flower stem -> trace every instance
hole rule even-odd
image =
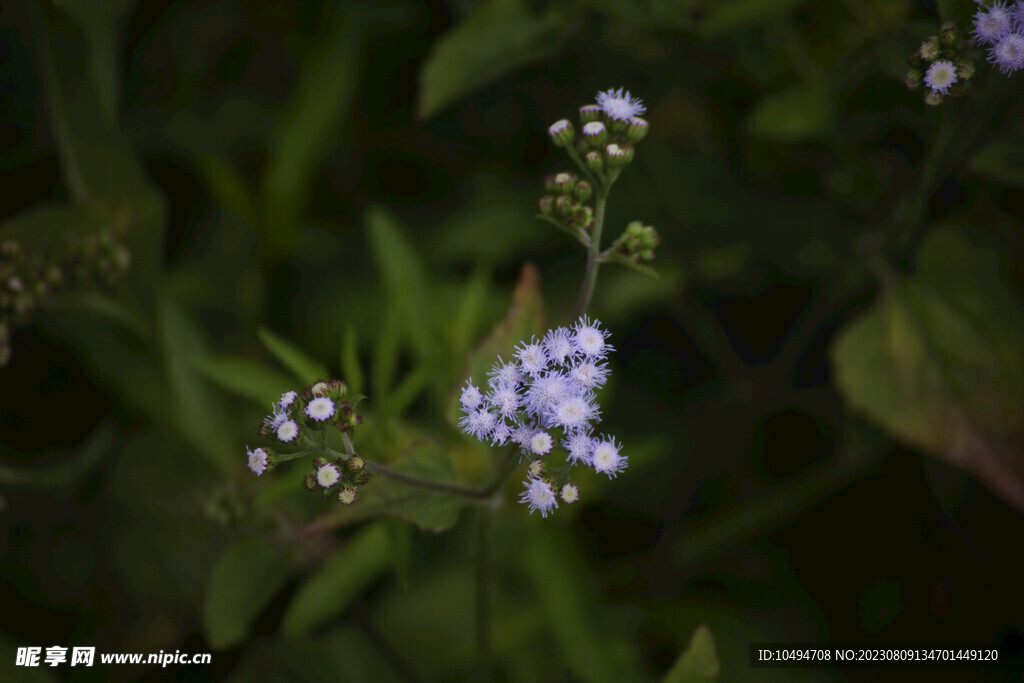
[[[492,578],[491,560],[494,510],[493,506],[485,506],[479,510],[478,519],[476,557],[476,634],[477,664],[482,675],[480,680],[493,680],[490,669],[490,621]]]
[[[608,193],[619,172],[617,168],[609,171],[606,182],[597,185],[595,195],[595,211],[594,222],[589,247],[587,251],[587,263],[583,281],[573,318],[575,320],[585,314],[589,305],[596,285],[598,268],[601,262],[600,244],[603,230]]]

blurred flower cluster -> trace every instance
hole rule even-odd
[[[969,43],[961,37],[953,21],[943,21],[939,34],[928,37],[909,60],[911,67],[905,78],[905,82],[908,87],[915,90],[924,86],[924,101],[931,105],[941,104],[946,97],[960,97],[966,93],[975,71],[972,48]]]
[[[492,368],[485,393],[469,380],[462,391],[460,399],[464,415],[459,424],[465,433],[496,446],[512,442],[531,460],[522,501],[545,516],[558,505],[558,499],[571,504],[578,499],[578,489],[570,478],[572,468],[581,463],[612,478],[627,466],[627,457],[621,454],[621,447],[613,437],[591,435],[595,424],[600,423],[600,410],[595,393],[607,380],[609,371],[606,360],[613,347],[607,343],[608,333],[599,322],[583,317],[571,327],[559,327],[548,331],[543,339],[520,343],[514,361],[506,362],[499,358]],[[559,444],[566,453],[565,465],[557,468],[545,460],[555,449]]]

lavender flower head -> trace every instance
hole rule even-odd
[[[1012,32],[1000,39],[989,51],[989,61],[999,68],[1002,73],[1009,74],[1024,68],[1024,33]]]
[[[950,88],[958,79],[957,70],[955,66],[951,61],[945,60],[933,62],[925,74],[924,80],[925,84],[934,92],[943,94],[947,94]]]
[[[458,424],[464,433],[496,446],[512,442],[534,463],[550,459],[557,452],[565,452],[565,467],[543,468],[553,474],[530,474],[521,501],[544,516],[558,506],[556,492],[569,491],[573,495],[561,496],[564,502],[571,503],[577,499],[578,489],[569,479],[569,472],[577,465],[587,466],[612,478],[626,467],[627,457],[620,453],[621,447],[612,436],[592,436],[594,428],[600,421],[600,408],[595,392],[605,384],[609,373],[607,357],[615,348],[608,342],[609,334],[600,322],[583,317],[570,326],[551,329],[541,338],[519,343],[512,363],[497,359],[482,390],[470,381],[462,388],[460,399],[463,415]]]
[[[629,92],[621,89],[615,90],[609,90],[598,93],[596,101],[605,115],[614,120],[629,121],[644,114],[647,109],[639,98],[631,96]]]
[[[990,9],[980,8],[975,15],[974,24],[974,37],[980,43],[986,45],[993,45],[1009,33],[1013,29],[1014,17],[1004,3],[996,2]]]

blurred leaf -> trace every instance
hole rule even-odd
[[[260,327],[257,331],[257,335],[264,347],[302,383],[311,384],[319,380],[329,379],[329,375],[326,367],[310,358],[297,346],[268,329]]]
[[[0,482],[12,486],[26,485],[35,486],[61,487],[70,485],[86,472],[90,470],[106,455],[110,454],[113,444],[114,428],[112,423],[102,422],[75,450],[55,456],[46,456],[45,460],[54,464],[45,466],[21,467],[0,463]],[[0,451],[5,456],[11,455],[12,448],[0,445]],[[23,455],[18,458],[21,462],[28,462],[29,458]]]
[[[6,663],[5,682],[10,683],[51,683],[57,680],[51,672],[51,668],[42,664],[45,657],[45,650],[39,654],[40,667],[16,666],[18,647],[39,647],[39,643],[24,643],[14,639],[3,633],[0,637],[0,659]]]
[[[999,139],[990,143],[978,151],[971,159],[969,163],[969,169],[973,172],[988,178],[996,182],[1013,187],[1024,187],[1024,147],[1003,139]]]
[[[678,263],[662,262],[659,266],[660,278],[638,278],[631,273],[617,269],[602,273],[596,296],[598,300],[603,322],[610,325],[613,320],[622,320],[636,315],[638,309],[647,306],[652,306],[669,301],[683,292],[687,284],[686,272]]]
[[[390,391],[399,360],[399,339],[401,319],[397,301],[391,299],[379,314],[380,329],[377,334],[371,366],[371,385],[375,400],[381,403],[385,402]]]
[[[454,317],[451,324],[450,340],[451,356],[461,362],[470,346],[472,337],[480,325],[480,320],[489,288],[490,273],[483,267],[478,265],[464,285],[460,287],[461,293]]]
[[[291,638],[305,637],[315,629],[342,613],[353,599],[371,582],[391,565],[391,558],[387,531],[382,523],[375,523],[361,530],[323,562],[319,569],[302,584],[292,599],[285,613],[282,623],[284,634]]]
[[[785,90],[765,96],[757,104],[747,122],[748,129],[752,135],[781,142],[792,143],[819,136],[829,131],[832,124],[831,96],[824,88],[814,85],[797,85]]]
[[[354,326],[348,325],[345,329],[343,342],[340,352],[340,364],[343,375],[342,379],[346,382],[350,392],[354,395],[362,395],[364,390],[362,372],[358,356],[358,343]]]
[[[374,260],[388,294],[397,304],[404,330],[415,352],[421,359],[431,357],[435,351],[428,313],[431,309],[428,304],[430,293],[420,257],[413,245],[407,239],[402,228],[394,218],[380,207],[371,207],[366,213],[365,219]]]
[[[260,363],[244,357],[227,355],[209,354],[190,358],[190,364],[215,385],[239,397],[251,400],[262,408],[275,401],[284,393],[294,388],[289,377]]]
[[[204,606],[204,625],[207,641],[214,650],[227,649],[245,639],[250,625],[270,601],[289,576],[290,562],[286,553],[264,538],[249,538],[234,542],[226,548],[214,567],[207,585]]]
[[[499,356],[509,360],[513,357],[515,346],[522,341],[543,333],[543,304],[541,296],[539,272],[530,262],[523,266],[512,297],[512,304],[504,319],[493,328],[489,335],[470,357],[462,377],[452,391],[445,416],[453,427],[457,427],[461,409],[459,401],[461,386],[465,379],[472,379],[479,384],[485,381],[492,366]]]
[[[106,322],[112,323],[122,330],[131,333],[139,340],[145,343],[150,343],[152,336],[148,321],[142,319],[118,301],[102,293],[93,291],[79,291],[52,297],[44,301],[42,305],[55,314],[65,314],[72,310],[88,314]]]
[[[705,279],[713,281],[730,279],[739,275],[748,266],[752,249],[750,243],[742,242],[723,247],[703,249],[696,254],[693,267],[696,275]]]
[[[637,652],[627,639],[608,631],[609,620],[603,617],[598,594],[589,575],[590,570],[576,553],[572,542],[555,531],[539,524],[526,537],[526,546],[518,557],[546,613],[548,628],[572,672],[574,680],[602,682],[615,682],[643,680],[636,657]]]
[[[607,260],[616,263],[623,265],[635,271],[652,278],[657,279],[660,277],[657,271],[653,268],[635,261],[617,252],[613,251],[608,253]]]
[[[254,225],[256,221],[255,199],[245,180],[233,166],[217,157],[209,154],[202,154],[197,160],[197,168],[203,182],[219,205],[238,220],[248,225]]]
[[[498,78],[523,65],[542,60],[556,51],[561,42],[554,17],[550,15],[540,18],[534,16],[524,0],[485,0],[478,4],[470,15],[438,40],[420,74],[420,88],[417,111],[420,118],[428,118],[474,89]]]
[[[902,440],[968,470],[999,495],[1024,512],[1024,337],[1019,306],[1004,288],[995,256],[977,249],[955,231],[935,229],[918,251],[918,274],[887,284],[875,306],[844,330],[831,349],[837,384],[847,402]]]
[[[34,206],[0,223],[0,238],[15,240],[27,246],[45,247],[51,245],[60,245],[68,235],[83,236],[94,234],[102,230],[110,230],[114,223],[114,216],[102,206],[96,204],[84,205],[44,205]]]
[[[403,415],[409,407],[428,387],[434,375],[435,368],[428,364],[422,363],[406,375],[402,380],[386,398],[382,412],[387,415]]]
[[[379,514],[383,514],[404,520],[424,530],[440,532],[454,526],[463,503],[459,497],[429,490],[391,478],[379,473],[374,473],[371,482],[361,488],[359,501],[350,507],[336,506],[312,522],[305,530],[306,534],[320,533],[337,527],[350,525]],[[388,468],[399,473],[441,483],[454,483],[454,468],[445,447],[432,440],[426,440],[416,443],[395,460],[387,463]]]
[[[568,226],[561,221],[554,217],[543,214],[536,214],[534,218],[544,221],[569,235],[575,239],[586,248],[589,248],[590,243],[590,239],[587,233],[581,227],[572,227]]]
[[[700,30],[704,35],[713,36],[741,29],[776,17],[787,13],[797,6],[802,4],[803,0],[719,0],[707,6],[709,10],[705,18],[699,25]]]
[[[662,683],[708,683],[718,680],[720,673],[720,668],[717,657],[713,638],[710,629],[705,625],[701,625],[695,632],[687,648],[676,661],[672,668],[662,680]]]
[[[365,32],[357,11],[345,5],[328,3],[320,22],[321,31],[315,43],[303,60],[296,89],[281,115],[278,127],[269,145],[264,187],[267,203],[266,235],[278,249],[289,244],[298,226],[298,215],[307,202],[310,182],[317,165],[335,141],[344,116],[353,103],[357,83],[361,40]]]

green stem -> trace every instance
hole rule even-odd
[[[490,675],[490,623],[492,572],[491,561],[494,506],[488,506],[479,511],[477,534],[476,575],[476,637],[477,661],[483,680],[493,680]]]
[[[583,281],[573,318],[574,320],[585,314],[591,300],[597,281],[597,275],[601,260],[600,247],[605,218],[607,198],[611,186],[618,175],[618,170],[611,170],[608,175],[606,183],[596,185],[594,224],[592,231],[589,247],[587,251],[587,263]]]

